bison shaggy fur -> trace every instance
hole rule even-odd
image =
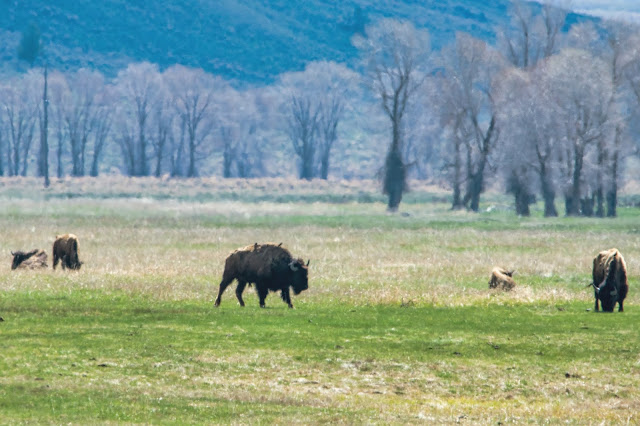
[[[26,253],[22,251],[10,252],[13,256],[11,270],[20,269],[32,269],[47,268],[47,255],[45,251],[41,249],[34,249]]]
[[[280,291],[282,300],[291,308],[293,308],[290,296],[290,286],[296,295],[308,288],[308,261],[306,265],[301,258],[294,258],[286,248],[271,243],[261,244],[257,243],[234,251],[226,259],[222,280],[219,287],[219,292],[215,302],[216,307],[220,305],[222,295],[225,290],[233,281],[237,279],[236,296],[241,306],[245,305],[242,298],[242,294],[247,284],[254,284],[259,298],[260,307],[265,307],[265,300],[269,291]]]
[[[73,234],[57,235],[53,245],[53,269],[55,269],[60,260],[63,269],[67,268],[76,270],[80,269],[82,262],[79,261],[78,254],[78,238]]]
[[[509,291],[515,288],[516,284],[512,277],[514,272],[500,267],[493,268],[489,282],[489,289],[499,289]]]
[[[606,312],[613,312],[616,302],[619,306],[618,312],[623,312],[623,303],[628,291],[628,287],[626,264],[624,258],[617,249],[613,248],[608,250],[602,251],[594,258],[592,275],[593,279],[592,286],[594,287],[595,305],[595,311],[599,311],[599,302],[602,302],[602,310]]]

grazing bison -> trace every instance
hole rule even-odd
[[[489,281],[489,288],[492,289],[496,288],[508,291],[512,290],[516,285],[512,277],[514,271],[510,271],[500,267],[495,267],[492,271],[491,277]]]
[[[289,251],[279,245],[258,243],[236,250],[227,257],[218,295],[215,304],[217,308],[220,304],[222,294],[235,278],[238,282],[236,289],[236,296],[241,306],[245,306],[242,296],[245,286],[254,283],[259,297],[260,307],[265,308],[265,300],[269,291],[280,291],[282,300],[292,309],[289,287],[291,287],[296,295],[308,288],[308,261],[306,265],[302,259],[294,259]]]
[[[53,245],[53,267],[54,271],[59,260],[60,261],[63,269],[67,268],[72,269],[79,269],[83,263],[78,260],[78,242],[77,237],[73,234],[57,235]]]
[[[623,312],[623,303],[628,291],[628,287],[626,265],[623,257],[617,249],[613,248],[608,250],[602,251],[594,258],[592,275],[594,281],[590,284],[594,287],[595,305],[595,311],[599,311],[599,300],[602,304],[602,310],[608,312],[612,312],[617,302],[619,306],[618,312]]]
[[[18,268],[23,269],[28,269],[47,268],[47,255],[45,251],[40,249],[34,249],[26,253],[22,251],[11,252],[13,259],[11,269],[14,270]]]

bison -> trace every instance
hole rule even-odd
[[[53,269],[55,270],[59,260],[60,261],[63,269],[68,268],[78,270],[83,263],[78,260],[78,242],[77,237],[73,234],[57,235],[53,245]]]
[[[513,270],[510,271],[500,267],[495,267],[492,271],[491,277],[489,281],[489,288],[492,289],[496,288],[508,291],[512,290],[516,285],[512,277],[514,272]]]
[[[602,302],[602,310],[606,312],[613,312],[616,302],[619,306],[618,312],[623,312],[623,303],[628,291],[626,264],[622,255],[617,249],[613,248],[608,250],[602,251],[594,258],[592,275],[593,279],[591,285],[594,289],[595,303],[595,311],[599,311],[599,302]]]
[[[40,249],[34,249],[26,253],[22,251],[11,252],[13,257],[11,269],[14,270],[18,268],[23,269],[28,269],[47,268],[47,255],[45,251]]]
[[[240,305],[245,306],[242,295],[247,284],[255,284],[261,309],[265,307],[265,300],[269,291],[280,291],[282,300],[288,304],[289,308],[293,308],[289,288],[297,295],[308,288],[308,268],[309,262],[305,263],[301,258],[295,259],[287,249],[275,244],[256,244],[236,250],[226,258],[222,280],[219,286],[219,292],[214,304],[217,308],[220,304],[222,294],[235,278],[238,282],[236,289],[236,295]]]

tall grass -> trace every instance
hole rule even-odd
[[[175,198],[171,185],[194,185],[189,181],[118,180],[123,189],[107,188],[111,180],[86,180],[92,189],[73,190],[73,197],[45,196],[47,191],[63,193],[58,186],[13,197],[21,181],[0,181],[0,230],[0,315],[6,320],[0,324],[0,411],[5,422],[126,423],[330,423],[523,422],[636,423],[640,397],[637,271],[635,264],[640,255],[639,211],[623,207],[617,219],[518,217],[500,208],[478,214],[452,211],[425,187],[423,198],[433,200],[403,205],[403,214],[388,215],[383,201],[320,202],[325,193],[339,194],[347,189],[303,183],[293,191],[313,192],[316,202],[281,202],[269,195],[250,201],[194,196]],[[282,242],[297,256],[311,259],[310,288],[292,300],[297,309],[290,311],[274,293],[267,298],[267,310],[260,310],[253,290],[245,291],[246,309],[238,307],[232,287],[225,293],[220,309],[212,308],[227,254],[239,246],[265,241]],[[599,250],[617,246],[627,260],[631,290],[623,314],[594,315],[590,280],[592,259]],[[56,233],[72,232],[79,236],[81,271],[10,271],[10,250],[40,248],[50,251]],[[515,269],[516,291],[504,293],[487,289],[490,270],[497,265]],[[266,182],[262,194],[273,194],[278,182]],[[502,205],[497,195],[484,205]]]

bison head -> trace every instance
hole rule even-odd
[[[292,272],[292,277],[291,286],[293,289],[295,295],[297,295],[308,288],[308,266],[310,261],[307,262],[306,265],[302,259],[295,259],[289,263],[289,267]]]
[[[14,270],[24,261],[34,255],[37,251],[37,249],[36,249],[29,252],[17,251],[15,252],[11,251],[13,258],[11,269]]]
[[[615,286],[605,284],[599,288],[596,286],[594,286],[596,292],[596,296],[601,301],[602,311],[607,312],[613,312],[615,305],[618,301],[618,292]]]

